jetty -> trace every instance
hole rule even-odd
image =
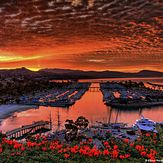
[[[44,106],[61,107],[68,107],[72,105],[84,95],[87,90],[89,90],[90,84],[92,83],[82,83],[76,82],[78,83],[73,83],[73,84],[63,88],[59,88],[49,91],[51,92],[46,92],[42,94],[38,97],[36,97],[32,99],[25,101],[21,101],[25,104],[32,105]]]
[[[161,89],[158,90],[154,90],[147,87],[146,86],[143,82],[138,82],[126,81],[124,82],[113,82],[101,83],[100,85],[100,89],[103,95],[103,100],[106,105],[117,108],[139,108],[157,106],[162,106],[163,104],[163,91],[161,90],[162,85],[158,85],[152,84]]]
[[[151,108],[149,107],[159,106],[163,106],[163,102],[134,102],[126,104],[116,103],[117,102],[113,103],[113,102],[108,103],[106,102],[105,104],[115,108],[122,108],[120,109],[125,108],[123,109],[130,108],[134,108],[135,110],[135,108],[139,109],[140,108],[148,107]]]
[[[52,129],[52,122],[50,121],[39,121],[32,123],[33,124],[23,126],[19,128],[6,132],[7,139],[8,138],[13,139],[11,138],[20,139],[27,137],[28,135],[32,135],[37,133],[49,131]]]
[[[163,90],[163,85],[161,84],[157,84],[149,82],[146,83],[148,84],[154,88],[155,90],[159,89],[157,90]]]

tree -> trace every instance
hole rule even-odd
[[[65,137],[66,141],[72,141],[77,138],[79,130],[84,129],[88,126],[89,122],[85,117],[81,116],[80,117],[79,116],[75,122],[72,120],[66,120],[65,123],[66,121],[65,126],[66,130]]]

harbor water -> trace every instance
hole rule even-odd
[[[128,109],[117,109],[104,105],[103,100],[102,102],[103,97],[101,91],[98,89],[89,89],[83,96],[80,100],[79,100],[72,106],[68,108],[54,107],[39,106],[38,108],[34,108],[23,111],[18,112],[14,112],[13,114],[6,118],[2,120],[0,126],[0,130],[1,130],[5,132],[13,129],[18,128],[24,125],[30,124],[36,121],[43,120],[49,120],[51,114],[53,126],[53,130],[60,129],[64,128],[64,124],[66,119],[71,119],[75,120],[78,116],[83,116],[87,118],[91,124],[95,123],[96,121],[109,122],[122,122],[129,123],[127,124],[131,125],[134,123],[137,118],[138,120],[142,114],[144,116],[158,122],[163,122],[163,106],[146,108],[140,109],[142,108]],[[134,79],[135,81],[154,82],[152,83],[162,84],[163,82],[163,78],[150,78],[146,79]],[[91,87],[97,87],[100,85],[97,83],[93,83],[92,82]],[[128,79],[115,79],[118,80],[130,80]]]

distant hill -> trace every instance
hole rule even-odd
[[[0,70],[0,76],[5,77],[17,77],[22,76],[39,78],[54,79],[77,79],[100,78],[131,78],[135,77],[139,78],[148,77],[163,77],[163,72],[154,71],[148,70],[143,70],[139,72],[135,73],[128,73],[116,71],[84,71],[80,70],[62,69],[42,69],[36,72],[23,67],[23,68],[14,69],[6,70]]]
[[[9,77],[12,76],[10,77],[14,76],[12,77],[17,76],[32,75],[34,74],[34,72],[24,67],[20,68],[14,69],[4,69],[0,70],[0,75],[3,76]]]
[[[116,71],[86,71],[78,70],[62,69],[42,69],[38,71],[42,73],[47,73],[59,75],[62,75],[62,77],[67,77],[69,76],[71,78],[75,77],[84,78],[108,78],[131,77],[163,77],[163,72],[154,71],[148,70],[143,70],[139,72],[135,73],[128,73]]]
[[[148,70],[143,70],[137,73],[137,75],[141,77],[145,77],[143,76],[150,77],[162,77],[163,76],[163,72],[154,71]]]
[[[66,69],[60,69],[54,68],[56,69],[42,69],[38,71],[40,72],[51,73],[60,74],[64,74],[73,73],[76,72],[74,73],[80,72],[78,73],[83,72],[85,71],[76,70]]]

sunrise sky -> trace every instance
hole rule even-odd
[[[64,68],[88,70],[101,70],[136,71],[147,69],[163,71],[163,45],[162,41],[163,29],[163,2],[160,0],[143,0],[103,0],[47,0],[28,0],[24,1],[2,0],[0,4],[0,69],[26,67],[35,70],[46,68]]]

